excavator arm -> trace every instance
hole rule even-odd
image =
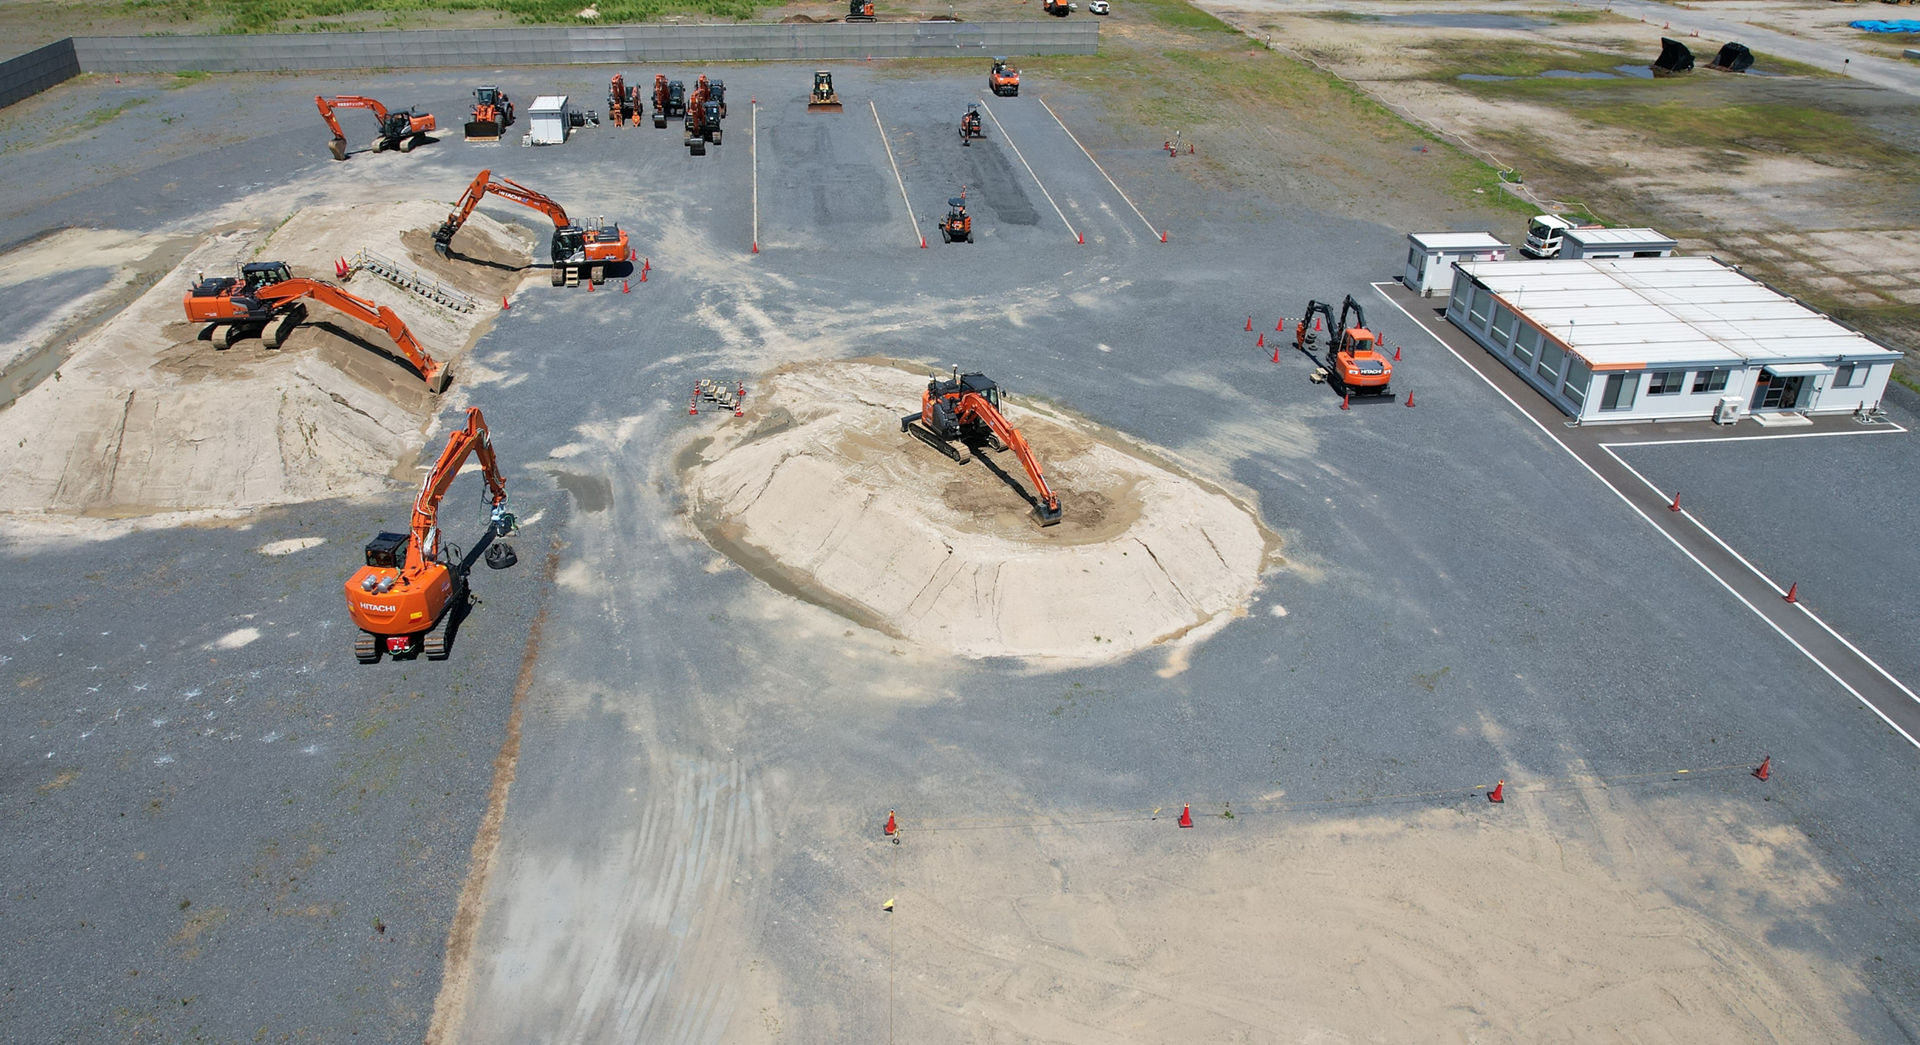
[[[1347,295],[1343,303],[1336,332],[1341,333],[1351,329],[1368,329],[1362,306],[1351,295]],[[1353,315],[1354,321],[1350,326],[1347,321],[1349,314]]]
[[[1295,329],[1295,346],[1303,351],[1307,351],[1306,344],[1311,322],[1317,314],[1324,317],[1329,333],[1335,328],[1335,321],[1330,304],[1311,299]],[[1353,301],[1349,296],[1348,302]]]
[[[328,99],[322,96],[316,96],[316,103],[320,113],[328,125],[335,140],[344,140],[344,134],[334,114],[335,109],[351,108],[371,110],[384,128],[389,118],[389,111],[377,100],[362,96],[343,95]]]
[[[439,553],[437,515],[441,500],[470,454],[478,453],[486,484],[496,533],[512,528],[505,511],[507,492],[498,467],[486,422],[478,408],[468,408],[466,426],[451,433],[446,446],[422,485],[412,513],[411,536],[405,568],[409,572],[417,571],[434,560]]]
[[[388,308],[351,294],[330,283],[298,277],[257,289],[253,295],[259,300],[279,306],[303,299],[315,300],[360,321],[379,328],[391,338],[399,350],[422,376],[431,390],[437,393],[444,390],[450,379],[450,373],[425,350],[398,315]]]
[[[1061,514],[1060,504],[1047,483],[1037,460],[1023,436],[983,395],[969,391],[961,396],[955,412],[963,422],[971,420],[986,424],[999,439],[1013,449],[1026,470],[1040,503],[1036,508],[1043,525],[1050,525],[1059,521]]]
[[[434,234],[435,250],[445,257],[449,252],[451,239],[460,229],[483,197],[491,194],[540,211],[552,221],[557,229],[566,227],[571,223],[563,207],[547,196],[507,179],[493,177],[490,170],[483,169],[474,178],[453,211]]]

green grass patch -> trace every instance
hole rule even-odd
[[[1599,124],[1639,131],[1662,140],[1662,144],[1798,155],[1832,166],[1911,169],[1916,162],[1913,154],[1883,141],[1852,117],[1807,106],[1767,103],[1732,105],[1700,105],[1697,99],[1673,99],[1650,103],[1624,102],[1582,108],[1580,117]]]
[[[407,27],[417,16],[441,13],[494,13],[523,24],[582,24],[577,12],[588,5],[587,0],[121,0],[120,11],[157,21],[205,22],[232,33],[248,33],[299,30],[299,23],[373,13],[386,15],[382,21],[358,22],[329,28]],[[653,21],[669,15],[687,13],[739,20],[749,19],[763,6],[753,0],[599,0],[594,4],[602,24]]]
[[[1592,52],[1522,41],[1451,41],[1421,50],[1433,64],[1427,76],[1450,81],[1463,74],[1495,75],[1522,78],[1536,77],[1549,70],[1564,70],[1578,72],[1611,72],[1617,66],[1634,60],[1622,55]],[[1561,84],[1581,81],[1559,80]]]
[[[1239,31],[1211,15],[1182,0],[1125,0],[1128,11],[1146,10],[1155,23],[1174,29],[1210,33],[1221,32],[1242,36]]]
[[[209,79],[212,73],[202,70],[188,70],[175,73],[173,81],[167,85],[169,89],[180,89]]]
[[[148,98],[133,98],[114,106],[96,108],[83,115],[78,122],[76,130],[87,130],[99,127],[111,122],[129,110],[148,103]]]

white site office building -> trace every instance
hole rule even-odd
[[[1709,419],[1730,423],[1750,414],[1828,414],[1877,411],[1898,353],[1709,257],[1639,257],[1610,259],[1458,262],[1447,318],[1580,423]]]

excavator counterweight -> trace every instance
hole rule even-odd
[[[360,663],[376,663],[383,653],[397,657],[424,655],[429,659],[446,659],[462,609],[470,602],[467,565],[457,547],[441,543],[438,513],[442,498],[470,454],[479,454],[490,507],[487,538],[503,537],[515,529],[514,517],[506,511],[507,495],[484,418],[478,408],[468,408],[465,427],[454,432],[416,497],[409,533],[380,533],[365,546],[365,562],[344,584],[349,615],[359,632],[353,649]],[[488,553],[488,562],[510,565],[514,557],[508,548],[504,554]]]
[[[1043,527],[1059,524],[1062,517],[1061,505],[1045,479],[1039,463],[1021,433],[1006,420],[1000,409],[1001,398],[997,385],[981,373],[961,373],[956,365],[948,381],[931,376],[918,413],[901,417],[901,429],[960,464],[967,463],[974,448],[988,448],[997,452],[1013,449],[1027,473],[1034,491],[1030,497],[1037,522]]]

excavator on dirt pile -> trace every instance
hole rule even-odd
[[[414,505],[409,534],[382,532],[364,546],[365,563],[343,585],[350,617],[359,630],[353,650],[362,664],[377,663],[383,652],[396,658],[424,655],[431,660],[447,659],[453,632],[470,600],[468,567],[456,545],[441,543],[438,516],[441,500],[469,455],[479,454],[487,490],[490,514],[486,538],[503,537],[515,528],[515,519],[506,510],[507,495],[484,418],[478,408],[468,408],[465,428],[452,433],[443,452],[423,483]],[[495,543],[484,556],[490,568],[505,569],[517,560],[510,546]]]
[[[959,463],[968,463],[971,451],[983,447],[999,452],[1012,448],[1026,470],[1033,489],[1033,510],[1041,527],[1059,524],[1062,516],[1060,504],[1048,485],[1038,462],[1021,433],[1006,420],[1000,410],[1000,395],[996,384],[981,373],[961,374],[956,364],[948,381],[931,375],[919,412],[901,417],[901,429]]]
[[[1005,57],[994,57],[989,79],[989,90],[997,96],[1017,96],[1019,92],[1020,73]]]
[[[970,103],[960,123],[959,132],[960,139],[963,146],[970,146],[972,139],[984,139],[984,133],[978,103]]]
[[[849,10],[845,22],[871,22],[876,21],[875,6],[872,0],[849,0]]]
[[[295,277],[285,262],[262,262],[243,265],[241,277],[200,278],[182,299],[189,322],[211,324],[210,337],[218,349],[227,349],[237,340],[258,333],[267,349],[278,349],[295,327],[307,317],[306,300],[317,301],[366,324],[380,328],[437,395],[450,383],[450,372],[427,352],[393,310],[349,293],[326,281]]]
[[[640,108],[639,89],[626,87],[622,74],[616,73],[611,77],[608,101],[608,115],[614,126],[624,126],[630,121],[637,127],[640,119]]]
[[[492,194],[545,213],[556,226],[549,249],[553,267],[552,286],[576,286],[583,275],[595,286],[605,283],[608,267],[631,260],[628,235],[615,224],[592,223],[584,226],[573,224],[562,206],[543,194],[503,178],[494,178],[489,169],[479,171],[448,218],[432,233],[436,251],[443,256],[450,256],[452,239],[484,196]]]
[[[1379,349],[1377,336],[1366,327],[1363,307],[1348,294],[1336,321],[1329,304],[1311,300],[1295,329],[1295,347],[1317,362],[1322,362],[1316,354],[1319,333],[1308,325],[1319,317],[1326,319],[1327,351],[1323,366],[1313,374],[1314,381],[1324,380],[1343,394],[1391,398],[1392,363]],[[1354,323],[1347,324],[1350,314]]]
[[[960,242],[973,243],[972,220],[966,209],[964,190],[961,196],[953,197],[948,200],[948,212],[939,223],[939,229],[943,242],[949,243]]]
[[[335,109],[369,109],[379,122],[379,132],[370,145],[373,151],[380,152],[391,148],[406,153],[429,139],[425,136],[437,128],[433,115],[410,109],[390,111],[377,100],[361,96],[341,95],[330,99],[316,95],[316,105],[332,133],[329,149],[336,160],[346,160],[348,156],[345,136],[335,116]]]
[[[843,112],[843,106],[835,90],[831,72],[827,70],[817,70],[814,75],[814,81],[807,108],[809,112]]]
[[[465,139],[471,141],[497,141],[507,127],[513,123],[515,114],[514,106],[507,94],[495,85],[483,85],[474,90],[475,101],[464,129]]]
[[[684,142],[693,156],[705,155],[707,144],[719,145],[722,141],[721,121],[723,105],[712,97],[712,85],[703,73],[697,78],[693,91],[687,100],[684,121],[685,136]]]

